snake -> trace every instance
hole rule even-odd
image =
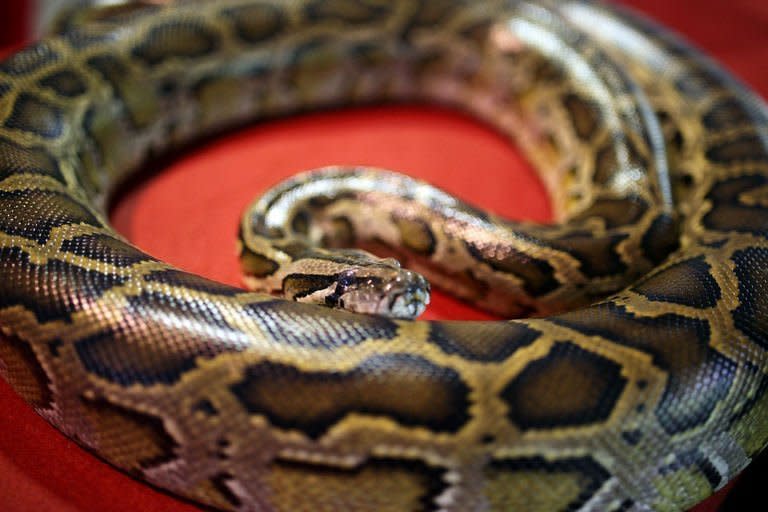
[[[168,493],[217,509],[251,511],[682,511],[727,485],[768,442],[768,115],[764,102],[701,52],[659,25],[615,5],[584,1],[446,0],[180,0],[171,5],[145,1],[84,9],[63,21],[57,31],[0,62],[0,371],[41,417],[109,464]],[[538,171],[552,199],[555,222],[541,225],[502,219],[408,176],[362,166],[338,166],[296,175],[253,202],[239,227],[238,249],[250,291],[184,272],[139,250],[110,226],[106,211],[112,197],[143,166],[208,136],[249,123],[313,110],[395,102],[436,103],[465,111],[511,138]],[[479,321],[419,321],[430,288],[429,282],[506,319]]]

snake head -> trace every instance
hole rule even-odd
[[[374,314],[396,318],[410,319],[418,317],[425,310],[430,298],[430,287],[428,281],[419,274],[400,267],[396,260],[390,258],[381,260],[382,263],[365,267],[349,269],[338,274],[335,288],[332,294],[326,298],[326,305],[360,313]]]
[[[397,260],[390,258],[378,258],[368,254],[365,259],[359,259],[351,266],[347,261],[344,267],[324,275],[318,275],[316,266],[311,273],[308,268],[301,272],[295,272],[285,278],[283,285],[283,292],[285,296],[301,302],[314,303],[358,313],[381,315],[393,318],[410,319],[417,317],[425,310],[430,298],[430,286],[427,280],[418,273],[402,268]]]

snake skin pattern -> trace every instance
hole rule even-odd
[[[614,8],[574,0],[535,3],[506,0],[225,0],[218,2],[179,1],[175,6],[138,5],[91,11],[91,21],[30,46],[0,64],[0,371],[41,416],[118,468],[176,494],[224,510],[644,511],[685,509],[724,485],[768,442],[768,116],[762,103],[716,65],[658,27]],[[538,318],[493,322],[419,322],[353,314],[246,292],[179,271],[131,246],[107,224],[104,208],[115,188],[152,155],[238,123],[311,109],[385,101],[431,101],[462,107],[514,137],[543,175],[562,223],[541,227],[508,224],[457,202],[443,210],[425,194],[396,199],[414,204],[409,212],[385,221],[394,232],[384,243],[405,243],[408,257],[438,277],[438,284],[505,314],[536,314]],[[269,274],[270,258],[244,248],[245,266],[253,274]],[[362,237],[365,230],[331,211],[330,230]],[[607,292],[611,297],[570,312],[554,312]],[[295,209],[289,224],[299,233],[306,218]],[[437,226],[435,210],[454,222],[449,228]],[[254,228],[243,228],[246,243]]]

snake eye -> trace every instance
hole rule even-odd
[[[337,279],[337,284],[339,288],[345,289],[353,285],[356,279],[354,271],[349,270],[344,272],[340,273]]]

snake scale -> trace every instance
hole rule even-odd
[[[664,30],[615,7],[579,1],[447,0],[227,0],[105,8],[0,63],[0,371],[43,418],[114,466],[177,495],[224,510],[662,511],[685,509],[726,485],[768,442],[768,115],[762,102],[705,57]],[[499,220],[409,178],[361,169],[337,169],[295,178],[253,205],[241,228],[243,265],[250,277],[270,278],[283,263],[313,252],[319,270],[355,258],[356,251],[332,257],[309,242],[377,244],[395,251],[440,286],[499,314],[532,318],[496,322],[416,321],[339,311],[232,288],[180,271],[135,249],[111,228],[104,213],[108,199],[131,172],[159,153],[236,124],[312,109],[392,101],[438,102],[466,110],[516,139],[548,185],[560,222],[542,227]],[[297,299],[326,289],[334,306],[354,279],[337,268],[330,275],[306,270],[289,274]]]

